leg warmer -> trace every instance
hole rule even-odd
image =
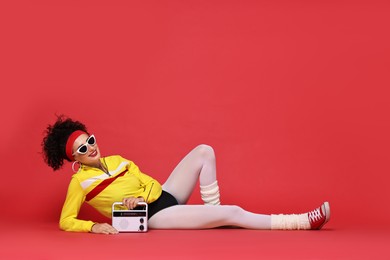
[[[215,182],[209,185],[204,186],[200,186],[200,191],[202,199],[206,206],[207,205],[220,205],[220,196],[218,183],[216,180]]]
[[[298,214],[300,215],[294,214],[281,214],[277,215],[271,215],[271,229],[294,230],[306,229],[310,229],[310,223],[308,218],[308,214]]]

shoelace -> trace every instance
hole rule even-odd
[[[320,208],[318,208],[308,213],[309,220],[313,221],[317,221],[321,219],[323,217],[321,213]]]

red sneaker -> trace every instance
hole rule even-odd
[[[314,210],[307,213],[308,215],[309,220],[311,228],[311,229],[315,229],[318,230],[322,228],[322,226],[328,222],[330,218],[330,207],[328,202],[324,202],[320,207]]]

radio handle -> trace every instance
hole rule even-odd
[[[114,202],[112,205],[112,211],[114,211],[116,205],[120,205],[123,206],[123,203],[121,202]],[[140,202],[136,204],[140,206],[145,206],[146,210],[148,206],[149,205],[145,202]]]

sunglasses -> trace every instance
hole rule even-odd
[[[87,142],[78,147],[78,149],[76,151],[77,153],[82,154],[86,154],[88,151],[88,145],[90,146],[94,146],[96,143],[96,139],[94,135],[92,135],[94,134],[90,135],[86,141]]]

